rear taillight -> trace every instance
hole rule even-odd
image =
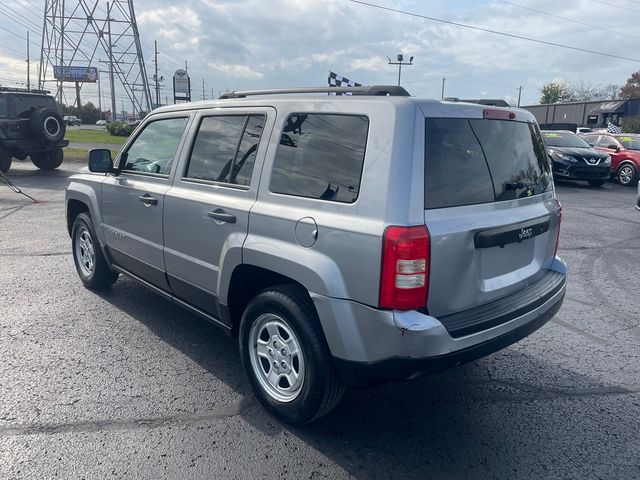
[[[554,258],[557,254],[559,243],[560,232],[562,217],[562,207],[559,203],[558,220],[557,235],[555,248],[554,253]]]
[[[425,307],[427,300],[430,260],[430,235],[425,225],[408,227],[394,226],[387,227],[384,233],[382,255],[382,268],[379,306],[383,308],[407,310]]]

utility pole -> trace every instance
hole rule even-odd
[[[111,121],[117,121],[116,106],[116,101],[114,79],[113,48],[111,33],[111,11],[110,4],[111,3],[107,2],[107,15],[108,37],[108,44],[109,66],[110,86],[111,102],[112,107],[111,109],[112,115]]]
[[[205,89],[205,82],[203,77],[202,79],[202,100],[206,100]]]
[[[61,37],[60,56],[60,70],[61,78],[59,82],[59,89],[58,94],[59,98],[59,102],[62,106],[63,100],[63,89],[64,67],[64,41],[65,37],[64,34],[65,4],[64,0],[62,0],[62,6],[60,20],[60,32]]]
[[[103,115],[101,103],[101,95],[102,97],[101,90],[101,83],[100,79],[101,75],[101,71],[99,70],[98,69],[97,76],[98,96],[98,100],[99,104],[98,107],[100,114],[100,119],[103,119]],[[99,62],[100,64],[100,59]]]
[[[446,78],[443,75],[442,80],[442,86],[441,95],[441,99],[444,99],[445,87]]]
[[[27,64],[27,91],[30,91],[30,55],[29,44],[30,32],[28,31],[26,32],[27,38],[27,48],[26,46],[27,58],[26,62]]]
[[[388,64],[393,65],[398,65],[398,86],[400,86],[401,76],[401,71],[402,65],[412,65],[413,60],[413,56],[410,57],[409,62],[405,62],[403,61],[404,59],[403,54],[398,54],[397,57],[397,62],[393,62],[388,56]]]
[[[155,82],[156,104],[156,108],[160,106],[160,86],[159,82],[164,79],[162,76],[158,77],[158,58],[157,41],[154,41],[154,59],[155,69],[154,78]]]
[[[517,106],[520,107],[521,99],[521,95],[523,87],[521,85],[518,89],[518,95]]]

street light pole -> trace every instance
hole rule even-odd
[[[388,64],[391,65],[398,65],[398,86],[400,86],[401,78],[401,69],[403,65],[412,65],[413,60],[413,56],[410,57],[409,62],[405,62],[403,61],[404,59],[403,54],[398,54],[397,57],[397,62],[393,62],[388,56]]]

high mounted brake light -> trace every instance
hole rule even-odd
[[[504,110],[485,109],[483,112],[483,119],[507,120],[515,120],[516,116],[515,112]]]
[[[426,225],[408,227],[390,226],[385,230],[383,239],[381,285],[380,289],[379,306],[383,308],[406,310],[424,307],[427,301],[430,261],[430,236]]]

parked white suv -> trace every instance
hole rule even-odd
[[[354,87],[228,93],[219,101],[189,103],[155,109],[137,128],[113,163],[109,150],[92,150],[89,165],[92,172],[72,175],[66,194],[68,226],[78,275],[88,288],[104,288],[114,283],[121,273],[238,337],[242,361],[256,394],[264,406],[288,422],[308,422],[329,412],[339,401],[346,385],[362,386],[415,377],[489,354],[526,336],[547,322],[560,309],[565,293],[566,264],[556,255],[561,218],[547,153],[534,117],[524,110],[412,98],[400,87]],[[352,96],[326,96],[326,92],[350,92]]]

